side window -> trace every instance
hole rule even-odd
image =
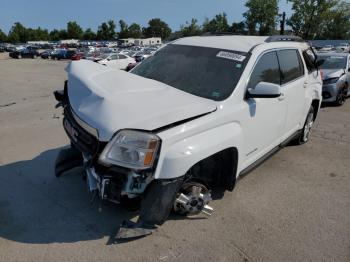
[[[119,54],[119,59],[126,59],[127,57],[125,55]]]
[[[270,52],[268,53],[263,55],[258,62],[255,67],[252,73],[248,84],[248,88],[250,88],[254,89],[256,85],[260,82],[267,82],[276,84],[280,84],[280,71],[276,52]]]
[[[304,59],[309,72],[310,73],[318,69],[316,67],[315,64],[316,58],[314,54],[311,49],[308,49],[303,52],[303,57]]]
[[[281,72],[281,84],[284,84],[294,80],[298,78],[304,74],[304,71],[300,60],[298,51],[296,50],[279,50],[281,51],[277,51],[278,58],[280,66]]]

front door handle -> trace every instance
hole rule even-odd
[[[303,86],[305,87],[303,88],[307,88],[309,83],[307,82],[305,82]]]
[[[281,94],[278,98],[279,101],[283,101],[286,97],[285,97],[284,93],[281,93]]]

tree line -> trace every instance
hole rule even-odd
[[[180,31],[173,32],[166,22],[158,18],[154,18],[149,21],[147,26],[143,27],[135,22],[129,25],[123,20],[118,21],[119,31],[116,31],[117,25],[112,19],[101,24],[96,32],[89,28],[85,30],[75,21],[68,21],[66,29],[55,29],[51,31],[39,27],[35,29],[31,28],[27,28],[17,21],[6,35],[0,28],[0,42],[10,42],[14,43],[41,40],[46,40],[57,41],[63,39],[98,40],[113,40],[117,38],[127,38],[158,37],[171,40],[182,37],[201,35],[207,33],[230,33],[248,35],[267,35],[278,34],[278,23],[282,29],[287,25],[291,32],[308,40],[317,39],[350,39],[350,3],[345,0],[286,0],[292,4],[292,15],[285,20],[283,13],[278,8],[279,0],[248,0],[245,5],[248,10],[243,14],[244,20],[240,22],[229,23],[226,13],[222,13],[215,15],[212,19],[206,18],[202,24],[199,24],[197,19],[194,18],[190,21],[180,26]]]

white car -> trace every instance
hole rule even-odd
[[[214,210],[208,205],[211,200],[210,191],[218,186],[232,192],[238,178],[244,175],[292,140],[299,144],[306,143],[322,102],[322,80],[317,68],[320,64],[309,45],[299,38],[278,36],[270,37],[244,36],[205,36],[180,39],[167,45],[129,72],[108,69],[87,61],[72,62],[67,68],[68,76],[64,91],[56,91],[56,98],[64,108],[64,128],[71,141],[72,146],[61,151],[56,162],[56,176],[78,165],[83,165],[90,189],[102,199],[129,205],[131,200],[141,200],[139,221],[135,224],[124,223],[116,237],[120,238],[133,237],[151,233],[151,228],[164,222],[172,209],[181,214],[194,215],[202,212],[210,216]]]
[[[334,50],[334,46],[332,45],[326,45],[319,50],[323,52],[328,52]]]
[[[127,66],[131,63],[135,63],[136,62],[135,59],[132,58],[124,54],[119,53],[110,53],[102,55],[97,59],[95,59],[96,62],[103,65],[116,69],[125,70]]]
[[[341,43],[336,49],[341,51],[344,52],[349,53],[350,51],[350,45],[347,43]]]

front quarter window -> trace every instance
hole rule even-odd
[[[204,47],[170,44],[145,60],[130,73],[158,81],[188,93],[201,97],[217,101],[221,101],[230,96],[237,84],[240,78],[248,59],[248,54],[243,52]]]

